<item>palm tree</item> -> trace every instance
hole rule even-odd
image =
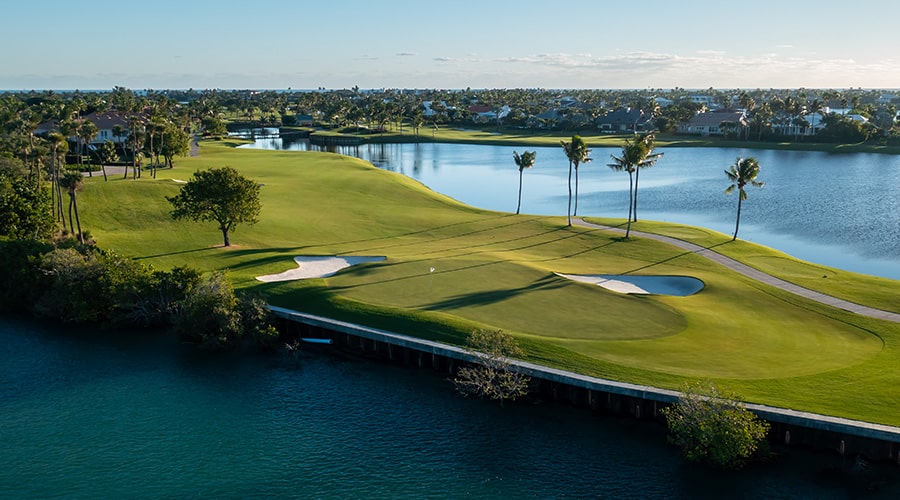
[[[758,187],[763,187],[764,183],[756,180],[760,169],[760,167],[757,160],[751,156],[747,158],[737,158],[736,162],[732,165],[725,172],[729,180],[732,184],[725,190],[725,194],[730,194],[736,187],[739,192],[736,225],[732,241],[736,240],[739,227],[741,211],[741,204],[743,200],[747,199],[747,194],[743,187],[749,184]]]
[[[63,134],[59,132],[54,131],[49,133],[48,138],[51,150],[51,195],[53,207],[52,207],[55,219],[65,223],[64,214],[62,207],[62,199],[59,187],[60,158],[64,159],[68,148],[68,142]]]
[[[568,226],[571,226],[571,217],[572,195],[572,186],[571,182],[572,176],[573,159],[575,154],[572,142],[560,141],[560,143],[569,161],[568,186],[568,196],[567,219]]]
[[[84,120],[79,126],[77,134],[82,140],[82,144],[86,143],[89,150],[92,141],[97,137],[99,130],[97,126],[90,120]],[[108,180],[105,169],[105,165],[101,162],[101,168],[105,180]],[[92,176],[91,171],[92,171],[89,167],[89,176]]]
[[[536,151],[530,151],[525,150],[521,156],[515,150],[513,153],[515,163],[518,167],[520,176],[519,183],[518,201],[516,214],[520,214],[521,199],[522,189],[523,171],[528,168],[532,168],[535,162],[536,156]]]
[[[77,226],[77,233],[79,241],[83,246],[84,240],[80,224],[80,219],[78,213],[76,198],[76,192],[81,186],[83,182],[83,175],[79,172],[66,172],[59,181],[60,187],[66,189],[70,199],[69,208],[69,220],[70,232],[75,233],[73,226],[72,228],[73,211],[74,209],[74,216]]]
[[[633,209],[632,214],[634,223],[638,221],[637,214],[637,199],[639,179],[639,174],[642,169],[654,166],[663,153],[654,153],[655,135],[649,132],[641,135],[638,140],[634,145],[636,149],[637,158],[633,191]]]
[[[574,167],[575,175],[575,199],[574,210],[572,211],[572,215],[577,215],[578,199],[578,189],[579,183],[578,168],[580,164],[592,161],[592,159],[588,157],[591,151],[587,146],[586,142],[578,135],[572,137],[571,148],[571,154],[570,161]]]
[[[663,153],[653,153],[653,145],[655,138],[652,133],[646,133],[631,139],[627,139],[620,156],[611,155],[613,163],[607,165],[614,170],[627,172],[629,176],[629,195],[626,239],[630,234],[631,221],[636,222],[638,177],[640,169],[652,166],[661,157]]]

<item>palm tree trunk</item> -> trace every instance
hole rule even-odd
[[[578,200],[578,188],[579,182],[578,169],[576,166],[575,171],[575,189],[574,206],[573,215],[577,216]]]
[[[632,211],[633,221],[636,222],[638,221],[637,216],[637,200],[638,186],[640,167],[636,167],[633,191],[633,209]]]
[[[568,184],[568,199],[567,216],[567,220],[568,226],[571,226],[571,219],[572,197],[572,186],[571,182],[572,176],[572,165],[571,160],[569,165]]]
[[[73,210],[74,198],[71,192],[69,193],[70,201],[68,208],[69,218],[69,223],[70,233],[75,234],[75,229],[73,225]]]
[[[520,213],[521,199],[522,191],[523,173],[523,169],[520,168],[519,190],[518,193],[518,201],[516,213],[517,215]]]
[[[632,174],[629,170],[629,208],[627,220],[627,225],[625,238],[629,238],[630,234],[630,230],[632,219],[632,210],[634,206],[632,202],[633,198],[634,186]]]
[[[741,197],[739,193],[738,201],[737,216],[735,230],[732,241],[735,241],[737,237],[739,227],[741,212]]]
[[[74,209],[76,223],[78,231],[78,236],[79,240],[82,245],[84,244],[84,239],[82,231],[80,224],[80,220],[77,207],[76,194],[75,196],[74,191],[71,195],[71,202]],[[70,216],[70,226],[71,224],[71,214]]]

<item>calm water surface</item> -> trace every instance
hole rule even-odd
[[[183,350],[172,340],[125,332],[63,332],[0,316],[0,443],[0,498],[245,498],[249,497],[364,498],[900,498],[900,478],[894,465],[870,464],[862,471],[836,456],[800,452],[735,473],[719,474],[681,462],[676,451],[666,445],[662,428],[622,419],[593,416],[584,410],[544,406],[506,406],[458,398],[447,381],[434,372],[338,358],[325,354],[305,354],[298,359],[206,356]]]
[[[661,148],[665,155],[656,166],[640,173],[639,218],[675,222],[711,228],[732,235],[736,212],[737,195],[724,195],[728,183],[723,171],[740,156],[756,156],[761,165],[760,179],[767,183],[763,189],[748,188],[748,199],[743,206],[739,237],[778,249],[808,261],[857,272],[900,280],[900,156],[871,154],[831,154],[816,152],[751,150],[726,148]],[[335,152],[360,157],[380,167],[410,176],[435,190],[471,205],[492,210],[515,212],[519,176],[511,154],[520,147],[430,143],[426,144],[377,144],[337,148]],[[579,214],[623,218],[627,215],[628,175],[606,167],[615,148],[595,148],[591,154],[594,161],[579,168]],[[565,215],[567,208],[568,163],[559,147],[538,147],[536,166],[524,174],[522,212],[543,215]],[[259,138],[248,147],[296,150],[318,149],[304,140],[293,140],[288,136]]]

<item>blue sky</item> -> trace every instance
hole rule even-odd
[[[41,0],[0,6],[0,89],[110,89],[116,85],[132,88],[366,88],[755,88],[900,88],[900,2],[882,0],[756,1],[742,2],[682,1],[504,1],[302,0],[236,1],[141,1]]]

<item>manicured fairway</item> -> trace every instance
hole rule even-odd
[[[677,389],[688,377],[712,378],[739,391],[752,401],[900,425],[900,353],[900,325],[861,317],[811,302],[738,275],[701,257],[655,241],[636,238],[628,240],[601,230],[566,226],[564,217],[520,216],[474,209],[432,192],[406,177],[374,168],[363,161],[330,154],[231,149],[228,143],[203,143],[200,157],[180,159],[174,170],[160,172],[158,180],[89,180],[79,200],[83,223],[101,245],[161,268],[187,264],[204,269],[228,269],[237,287],[263,290],[273,304],[340,318],[390,330],[460,344],[472,328],[501,328],[517,336],[533,361],[604,377]],[[223,249],[215,225],[170,221],[164,196],[174,194],[195,169],[230,165],[262,184],[263,211],[256,227],[239,226],[232,236],[233,248]],[[813,289],[855,295],[862,304],[886,309],[900,292],[900,283],[827,270],[827,282],[810,265],[752,244],[720,245],[722,253]],[[625,295],[557,276],[556,272],[574,274],[692,275],[706,283],[703,291],[689,297]],[[295,255],[386,255],[387,260],[350,267],[329,278],[263,284],[253,278],[296,268]],[[719,245],[722,236],[697,228],[642,222],[637,228]]]

